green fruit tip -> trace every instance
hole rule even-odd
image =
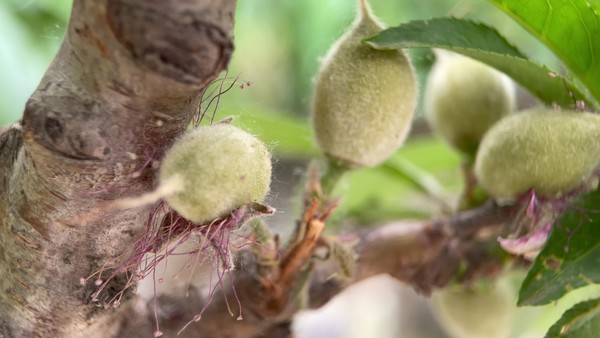
[[[358,0],[358,9],[356,17],[353,25],[355,30],[357,30],[364,35],[375,34],[382,30],[384,27],[383,23],[376,17],[373,14],[370,6],[367,0]],[[364,38],[371,37],[369,36],[364,36]]]
[[[325,154],[335,159],[360,167],[374,166],[384,161],[396,151],[404,141],[408,133],[416,106],[418,93],[415,74],[409,59],[403,51],[397,50],[382,51],[371,48],[361,41],[383,30],[382,25],[371,15],[366,2],[359,2],[360,8],[356,21],[349,29],[331,48],[323,59],[315,82],[313,99],[312,122],[317,144]]]
[[[532,189],[538,198],[556,199],[588,186],[593,182],[597,182],[597,169],[600,162],[600,115],[590,113],[570,111],[558,111],[538,109],[512,115],[502,120],[490,129],[483,139],[476,158],[475,173],[482,186],[501,204],[511,204]]]
[[[167,152],[161,164],[159,176],[160,186],[167,187],[175,183],[180,187],[164,197],[169,206],[190,221],[199,224],[221,217],[247,203],[263,201],[269,190],[271,175],[271,156],[266,146],[257,138],[238,128],[229,124],[215,124],[210,126],[204,126],[189,130],[177,140]]]

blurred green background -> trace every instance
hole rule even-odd
[[[352,20],[355,7],[355,0],[243,0],[238,2],[238,10],[236,16],[236,50],[229,74],[255,83],[251,90],[235,91],[227,96],[228,107],[236,106],[241,109],[256,111],[265,110],[304,118],[308,112],[312,79],[318,66],[318,60]],[[27,97],[35,88],[61,42],[70,12],[71,0],[2,0],[0,4],[0,71],[3,76],[0,80],[0,125],[20,118]],[[470,18],[492,25],[530,56],[555,68],[554,58],[543,47],[503,14],[485,1],[465,0],[434,0],[406,1],[372,0],[371,4],[376,14],[390,26],[412,20],[448,15]],[[414,51],[414,62],[420,72],[424,74],[432,60],[426,51]]]
[[[236,48],[228,75],[252,82],[252,86],[241,89],[237,85],[221,99],[217,119],[230,115],[238,116],[236,123],[257,134],[271,145],[278,158],[307,158],[318,154],[313,144],[308,122],[312,80],[318,67],[319,59],[353,19],[356,0],[240,0],[237,6],[235,36]],[[411,138],[403,149],[385,167],[366,170],[353,174],[341,188],[345,190],[344,214],[357,216],[361,223],[381,221],[397,217],[428,217],[441,211],[444,204],[451,204],[461,187],[459,171],[459,158],[447,147],[428,134],[419,108]],[[71,0],[2,0],[0,4],[0,74],[0,125],[20,119],[27,97],[32,93],[61,43],[70,12]],[[434,0],[406,1],[372,0],[371,4],[375,13],[390,27],[407,21],[449,15],[474,19],[493,26],[531,57],[556,70],[557,61],[544,47],[497,9],[485,1],[467,0]],[[420,81],[420,87],[424,88],[428,70],[434,60],[430,50],[410,50]],[[440,196],[430,199],[432,193]]]

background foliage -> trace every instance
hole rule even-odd
[[[278,1],[246,0],[239,1],[236,16],[236,49],[228,76],[250,81],[253,85],[242,90],[236,86],[221,100],[217,118],[232,115],[239,117],[236,123],[257,134],[271,145],[278,156],[303,158],[317,154],[308,125],[312,79],[318,67],[318,60],[352,20],[356,2],[345,0],[284,0]],[[428,217],[440,211],[440,207],[451,202],[451,194],[443,194],[432,207],[429,199],[422,200],[423,192],[440,193],[432,179],[437,178],[448,192],[460,191],[459,159],[449,148],[432,138],[418,116],[411,140],[387,166],[355,173],[343,187],[346,200],[343,209],[356,216],[361,221],[380,221],[398,216]],[[32,93],[61,42],[70,12],[71,0],[8,0],[0,2],[0,28],[3,38],[0,44],[0,73],[4,75],[0,80],[0,125],[19,119],[28,96]],[[443,0],[402,1],[372,0],[371,4],[375,13],[390,27],[407,21],[449,15],[479,20],[492,25],[519,47],[522,51],[552,68],[556,68],[557,62],[550,52],[519,26],[489,3],[475,0]],[[420,80],[420,87],[424,89],[426,76],[433,59],[430,50],[411,50]],[[405,176],[408,165],[409,177]]]

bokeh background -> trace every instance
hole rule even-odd
[[[303,117],[308,113],[312,79],[318,66],[318,60],[351,21],[355,8],[355,0],[244,0],[239,2],[236,17],[236,51],[229,74],[251,81],[257,86],[248,94],[228,95],[228,99],[247,109],[256,110],[266,109],[280,113]],[[20,117],[24,103],[37,84],[61,42],[70,12],[72,0],[2,0],[0,4],[0,71],[3,76],[0,82],[0,125]],[[406,1],[372,0],[371,4],[376,14],[390,26],[413,20],[449,15],[474,19],[492,25],[530,56],[554,68],[556,61],[549,52],[534,39],[489,3],[479,0],[432,0]],[[426,57],[428,53],[417,50],[415,61],[417,68],[425,72],[432,60]]]
[[[262,137],[281,158],[307,158],[318,154],[313,144],[308,122],[312,82],[321,57],[352,20],[356,5],[354,0],[242,0],[238,2],[235,31],[236,49],[227,77],[251,82],[252,86],[241,89],[236,85],[221,99],[216,119],[231,115],[238,116],[237,123]],[[401,217],[427,217],[443,209],[443,203],[423,199],[422,189],[414,182],[415,178],[425,184],[431,181],[429,176],[421,177],[419,169],[431,173],[450,193],[443,196],[451,205],[453,194],[460,190],[460,177],[457,173],[459,159],[452,151],[429,136],[419,108],[413,131],[413,136],[404,149],[385,167],[355,173],[346,183],[344,213],[361,223],[368,223]],[[21,117],[26,100],[34,90],[62,40],[70,12],[71,0],[1,0],[0,8],[0,125],[17,120]],[[372,0],[371,4],[375,13],[389,26],[413,20],[449,15],[482,21],[495,27],[528,55],[554,69],[559,68],[555,58],[539,43],[502,13],[486,1],[476,0],[432,0],[406,1]],[[426,49],[410,50],[423,89],[429,68],[434,60],[430,51]],[[401,194],[410,194],[409,202]],[[417,177],[405,178],[407,172]]]
[[[236,116],[236,123],[256,134],[270,145],[277,160],[271,202],[281,210],[271,222],[274,227],[283,233],[288,229],[299,209],[297,182],[301,181],[308,160],[319,156],[312,140],[309,122],[312,82],[319,64],[319,59],[353,19],[356,0],[238,0],[235,30],[236,49],[228,74],[223,74],[225,87],[235,78],[240,79],[221,99],[215,118],[220,119],[231,115]],[[355,173],[346,179],[338,190],[345,200],[333,225],[371,226],[399,219],[425,219],[448,213],[462,188],[458,156],[429,132],[419,107],[411,135],[406,145],[384,166]],[[61,43],[70,13],[71,0],[0,0],[0,126],[20,119],[26,100],[35,89]],[[407,21],[448,15],[480,21],[493,26],[526,54],[553,69],[560,70],[561,66],[550,52],[510,19],[484,0],[431,0],[409,1],[371,0],[373,11],[390,27]],[[400,286],[390,286],[387,291],[395,295],[392,306],[374,302],[370,306],[387,312],[381,318],[398,317],[398,322],[389,326],[392,336],[428,338],[445,336],[434,323],[426,301]],[[513,337],[542,337],[544,330],[561,312],[551,307],[541,310],[523,310],[515,326]],[[410,50],[420,81],[420,88],[425,88],[426,76],[434,59],[429,49]],[[521,108],[536,102],[521,90],[518,95]],[[564,309],[572,300],[557,305]],[[357,320],[342,316],[340,320]],[[211,115],[214,107],[206,107]],[[311,337],[319,337],[315,330]]]

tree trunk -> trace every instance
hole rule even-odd
[[[75,0],[71,18],[63,44],[40,84],[27,103],[23,119],[0,133],[0,242],[0,337],[109,337],[119,335],[125,312],[133,313],[139,300],[129,294],[119,310],[105,310],[89,300],[96,287],[93,282],[83,287],[79,280],[99,270],[103,264],[123,253],[143,230],[148,212],[147,208],[124,210],[115,209],[112,202],[126,196],[136,196],[153,188],[156,168],[152,163],[161,159],[164,151],[186,127],[199,105],[201,92],[227,65],[233,49],[233,24],[235,0]],[[109,288],[117,291],[124,286],[124,278],[117,278]],[[127,337],[149,336],[142,331]]]

